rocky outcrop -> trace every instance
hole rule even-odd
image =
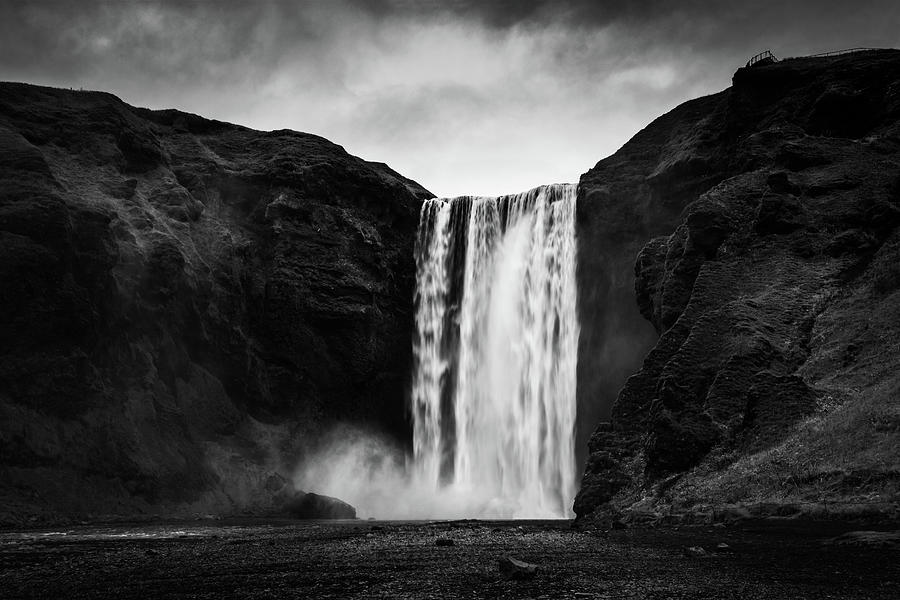
[[[725,126],[720,107],[724,97],[723,93],[685,103],[657,120],[633,137],[626,145],[582,176],[579,186],[577,209],[578,269],[578,308],[582,325],[579,343],[579,359],[577,380],[578,412],[577,459],[582,462],[587,458],[585,450],[596,422],[609,420],[615,399],[625,380],[639,368],[643,358],[656,342],[657,334],[635,306],[634,262],[648,240],[670,233],[678,223],[683,207],[699,194],[727,176],[728,166],[710,145],[709,137]]]
[[[356,519],[356,508],[336,498],[311,493],[297,492],[284,503],[282,509],[287,516],[300,519]]]
[[[581,309],[587,315],[579,373],[580,394],[597,392],[598,357],[584,351],[618,330],[630,328],[638,311],[652,326],[658,337],[639,370],[621,388],[608,419],[591,436],[586,468],[574,509],[580,518],[615,511],[694,511],[732,504],[816,505],[852,502],[890,509],[900,496],[900,440],[897,366],[900,354],[900,140],[900,51],[875,51],[828,58],[794,59],[739,69],[729,90],[684,104],[651,124],[618,152],[582,176],[579,201]],[[631,281],[638,300],[628,314],[623,307],[624,281]],[[614,327],[596,316],[606,310],[604,301],[622,314]],[[634,260],[633,278],[623,275],[623,262],[629,252]],[[642,349],[646,339],[642,333],[630,354]]]
[[[404,394],[409,366],[414,281],[413,246],[420,202],[430,193],[381,164],[362,161],[321,137],[289,131],[260,132],[175,111],[152,111],[130,107],[107,93],[62,90],[0,83],[0,422],[0,495],[7,519],[35,516],[236,510],[267,502],[312,436],[338,417],[406,437]]]

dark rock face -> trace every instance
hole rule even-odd
[[[321,137],[289,131],[259,132],[178,112],[136,109],[107,94],[0,83],[0,449],[0,495],[10,514],[134,513],[162,506],[204,511],[251,506],[274,471],[288,471],[313,433],[335,419],[369,424],[400,436],[406,432],[404,397],[409,364],[414,281],[413,246],[420,202],[431,194],[383,165],[357,159]]]
[[[356,508],[336,498],[310,493],[299,492],[284,504],[283,510],[289,516],[300,519],[356,519]]]
[[[686,103],[651,124],[615,154],[582,176],[579,204],[581,310],[585,320],[579,367],[579,402],[605,402],[611,384],[596,380],[602,357],[595,351],[631,330],[637,340],[624,353],[633,359],[656,337],[634,323],[638,312],[651,323],[658,337],[639,370],[626,381],[611,410],[610,421],[594,431],[575,512],[582,518],[600,508],[653,510],[657,507],[681,508],[767,500],[806,502],[864,497],[874,502],[895,500],[900,478],[900,434],[877,425],[897,413],[900,294],[900,218],[900,51],[877,51],[825,59],[797,59],[739,69],[729,90]],[[638,306],[625,304],[628,282],[633,282]],[[634,261],[634,280],[623,273],[629,255]],[[870,485],[853,486],[861,472],[871,475]]]
[[[649,239],[668,234],[675,228],[684,205],[724,177],[716,162],[718,157],[703,136],[711,135],[703,125],[716,117],[722,94],[687,102],[660,118],[639,133],[615,154],[597,164],[580,179],[576,217],[578,248],[578,305],[582,326],[579,342],[577,459],[581,462],[594,422],[609,420],[614,401],[624,381],[639,368],[642,359],[653,346],[656,336],[653,329],[641,315],[652,309],[643,299],[655,290],[638,290],[640,311],[635,305],[634,265],[636,256],[641,268],[654,268],[659,260],[647,261],[647,254],[664,249],[662,240],[654,247],[643,248]]]

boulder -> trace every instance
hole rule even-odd
[[[336,498],[313,493],[298,492],[285,502],[283,507],[285,513],[294,518],[301,519],[356,519],[356,509],[351,505]]]

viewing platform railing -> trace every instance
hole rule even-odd
[[[777,62],[777,58],[770,50],[766,50],[759,53],[750,58],[746,64],[746,67],[749,67],[761,61],[766,59],[770,59],[774,62]]]
[[[831,57],[845,55],[860,52],[879,50],[879,48],[863,47],[856,47],[854,48],[844,49],[809,55],[797,57],[789,57],[781,60],[791,60],[799,58],[814,58]],[[778,62],[779,60],[770,50],[766,50],[755,55],[748,60],[745,66],[748,67],[770,58],[772,62]]]
[[[817,57],[826,57],[835,56],[873,50],[878,50],[878,48],[862,47],[854,47],[856,48],[845,49],[810,55],[802,58]]]

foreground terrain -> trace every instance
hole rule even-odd
[[[354,598],[741,598],[897,598],[900,593],[900,554],[897,543],[836,543],[832,539],[854,527],[845,525],[788,522],[727,527],[695,527],[679,529],[624,529],[603,533],[572,530],[568,521],[544,522],[374,522],[370,521],[281,523],[207,521],[202,523],[87,526],[55,530],[7,531],[0,534],[0,586],[4,598],[158,598],[270,598],[309,597]],[[537,575],[528,581],[501,579],[497,560],[506,554],[538,565]],[[684,549],[699,546],[710,552],[702,556],[688,556]]]

